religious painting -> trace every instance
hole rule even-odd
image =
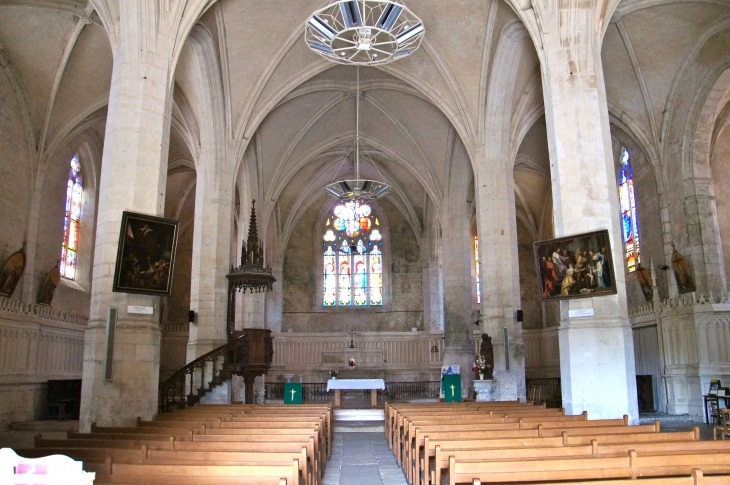
[[[675,246],[672,243],[673,251],[671,262],[672,268],[676,281],[679,294],[691,293],[697,290],[695,285],[689,265],[687,261],[682,254],[677,251]]]
[[[124,211],[122,219],[113,287],[114,292],[138,293],[165,296],[169,296],[172,286],[172,279],[177,246],[179,227],[179,221],[172,220]]]
[[[10,297],[13,293],[18,282],[24,270],[26,260],[24,252],[25,244],[23,244],[22,248],[14,253],[8,258],[0,272],[0,295]]]
[[[550,240],[535,242],[534,247],[541,300],[545,301],[602,296],[617,293],[616,289],[608,230],[593,232]]]
[[[49,271],[43,283],[39,289],[37,297],[37,303],[43,305],[51,305],[55,290],[60,281],[61,276],[58,264]]]

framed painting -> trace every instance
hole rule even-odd
[[[113,292],[137,293],[164,296],[170,295],[176,253],[179,228],[179,221],[124,211],[122,219],[114,279]]]
[[[615,294],[616,289],[608,230],[604,230],[584,234],[537,242],[533,243],[539,282],[540,296],[543,301],[592,297]]]

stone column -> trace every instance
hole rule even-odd
[[[113,54],[114,60],[101,172],[89,322],[85,334],[80,430],[89,431],[92,421],[104,426],[132,425],[138,416],[148,420],[157,412],[160,358],[159,297],[111,292],[123,210],[158,216],[163,215],[169,136],[174,37],[158,25],[138,15],[138,2],[119,2],[119,25],[106,27],[114,30]],[[110,306],[118,310],[113,360],[113,375],[110,381],[104,380],[106,317]],[[127,314],[128,305],[153,307],[153,315]]]
[[[441,227],[433,203],[429,201],[426,211],[424,235],[421,246],[423,307],[424,313],[424,329],[431,333],[443,333],[444,327],[443,274],[440,239],[439,235]]]
[[[196,322],[190,326],[187,354],[188,363],[227,342],[228,282],[226,276],[233,260],[231,240],[233,232],[233,212],[235,192],[234,162],[231,155],[234,151],[226,141],[225,116],[223,90],[214,42],[208,31],[197,26],[190,32],[189,43],[197,77],[196,88],[200,114],[200,151],[196,164],[196,190],[191,277],[190,306],[196,313]]]
[[[520,306],[519,265],[513,165],[517,148],[510,138],[516,82],[515,77],[519,71],[520,59],[518,46],[528,34],[521,24],[514,23],[505,29],[494,54],[496,65],[504,66],[492,75],[488,90],[483,143],[477,155],[474,166],[480,269],[482,291],[481,308],[481,330],[492,337],[495,367],[493,374],[496,381],[495,398],[502,400],[525,399],[525,372],[524,345],[521,326],[516,322],[515,315]]]
[[[443,260],[444,344],[443,365],[461,365],[462,396],[466,397],[474,375],[471,369],[474,359],[474,345],[470,335],[473,327],[471,322],[472,290],[471,274],[470,227],[466,187],[468,187],[471,175],[468,157],[461,143],[454,143],[446,194],[442,205],[441,224],[442,232],[441,239]]]
[[[607,104],[600,53],[602,33],[593,4],[587,3],[576,6],[559,6],[545,7],[540,13],[541,65],[551,167],[555,230],[557,237],[596,230],[609,229],[617,295],[561,301],[560,352],[563,405],[567,414],[577,414],[587,410],[591,418],[616,418],[628,413],[633,424],[638,421],[632,330],[628,322],[617,188],[612,154]],[[570,310],[591,310],[594,316],[571,319]]]

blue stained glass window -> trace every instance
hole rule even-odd
[[[328,217],[323,237],[323,306],[379,306],[383,305],[382,250],[383,238],[379,221],[374,215],[370,205],[356,201],[349,201],[335,205],[332,216]]]
[[[79,227],[81,212],[83,188],[80,163],[78,159],[78,155],[74,155],[70,163],[70,169],[68,178],[65,203],[64,232],[59,270],[62,277],[71,280],[76,280],[76,272],[77,256],[79,236]]]
[[[621,219],[622,236],[625,248],[625,256],[628,273],[635,272],[637,266],[641,261],[639,227],[636,205],[633,181],[633,173],[630,161],[630,155],[627,149],[623,147],[621,157],[621,167],[619,173],[619,195],[621,214]]]

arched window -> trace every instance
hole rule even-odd
[[[628,272],[630,273],[635,271],[637,266],[641,261],[639,229],[634,190],[632,169],[630,161],[630,155],[627,149],[623,147],[621,155],[621,166],[619,174],[619,192],[622,222],[622,234],[626,252],[625,254]]]
[[[80,173],[81,169],[77,154],[70,161],[70,170],[67,185],[65,208],[64,229],[64,237],[62,247],[60,266],[60,273],[62,277],[71,280],[76,280],[76,275],[77,255],[79,236],[79,225],[83,190],[82,179]]]
[[[370,205],[356,201],[348,201],[336,205],[327,220],[323,240],[323,306],[383,306],[383,256],[382,252],[383,238],[378,217],[374,214]]]
[[[478,236],[474,236],[475,265],[476,289],[477,303],[481,303],[481,285],[480,275],[479,252],[479,243]]]

